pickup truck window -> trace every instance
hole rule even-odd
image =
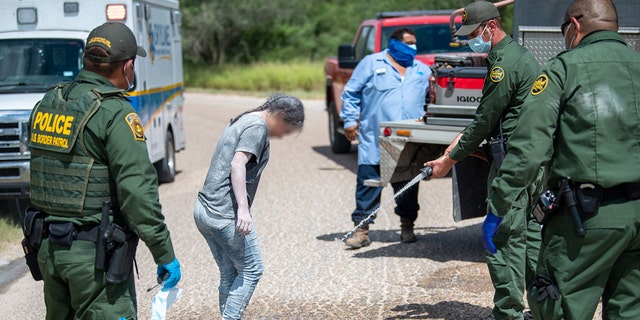
[[[355,47],[355,55],[357,60],[360,60],[366,56],[374,52],[375,44],[375,30],[373,26],[363,26],[357,40]]]
[[[61,39],[13,39],[0,41],[0,92],[5,93],[38,92],[45,92],[50,86],[60,82],[72,80],[82,67],[83,42],[79,40]]]
[[[417,41],[417,54],[451,53],[452,52],[472,52],[468,46],[456,47],[449,47],[451,36],[448,24],[431,24],[429,25],[409,25],[404,26],[411,29],[415,32]],[[385,49],[388,45],[391,34],[399,27],[383,27],[382,32],[382,36],[381,49]]]

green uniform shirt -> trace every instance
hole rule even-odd
[[[473,152],[484,140],[499,134],[499,128],[500,116],[503,115],[503,134],[507,139],[515,127],[522,104],[530,88],[539,72],[539,66],[531,53],[514,41],[508,34],[491,50],[487,58],[488,66],[488,72],[483,85],[481,102],[476,111],[474,119],[462,132],[462,136],[457,145],[452,150],[449,155],[453,160],[460,161]]]
[[[98,162],[108,166],[115,195],[118,203],[112,203],[112,208],[118,209],[112,220],[121,224],[126,223],[147,245],[157,264],[165,264],[173,261],[175,257],[170,236],[161,211],[158,192],[157,174],[149,159],[141,123],[131,104],[125,100],[111,98],[103,101],[100,107],[86,125],[83,136],[87,152]],[[67,99],[76,99],[93,88],[102,87],[111,87],[117,89],[107,78],[95,73],[83,70],[78,74],[72,87],[67,93]],[[78,225],[95,224],[100,223],[100,213],[83,217],[72,217],[50,216],[47,221],[70,221]],[[46,94],[56,94],[57,90],[51,90]]]
[[[514,200],[534,179],[540,165],[550,165],[549,186],[556,186],[558,181],[566,177],[578,182],[592,182],[606,188],[623,183],[640,181],[640,54],[627,46],[621,36],[612,31],[597,31],[583,38],[575,49],[563,52],[547,63],[531,89],[523,107],[523,113],[509,142],[509,152],[496,178],[491,185],[488,201],[492,211],[499,216],[506,214]]]

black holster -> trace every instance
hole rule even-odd
[[[640,198],[640,182],[631,182],[627,183],[623,183],[606,189],[595,183],[574,183],[573,188],[575,195],[578,208],[581,215],[586,218],[592,217],[597,215],[601,203],[616,202],[623,202],[635,200]]]
[[[506,152],[505,141],[501,136],[491,137],[488,143],[489,145],[489,151],[490,157],[492,162],[491,163],[495,170],[498,170],[502,164],[506,156]]]
[[[603,188],[596,184],[586,183],[578,184],[576,183],[573,188],[577,204],[578,209],[580,213],[583,217],[592,217],[597,215],[603,195]]]
[[[107,252],[109,256],[109,261],[106,276],[106,280],[108,284],[118,284],[126,281],[131,273],[139,238],[127,228],[115,224],[111,224],[106,238]]]
[[[503,133],[502,127],[503,119],[503,115],[501,115],[498,123],[499,134],[488,139],[488,154],[491,160],[491,164],[493,168],[497,171],[501,166],[506,156],[507,152],[506,143],[506,139]]]
[[[22,245],[25,256],[26,263],[34,280],[39,281],[43,279],[41,271],[39,267],[37,257],[40,246],[45,233],[45,224],[44,220],[45,214],[30,207],[26,209],[23,225],[23,230],[24,238],[22,241]]]
[[[49,237],[49,242],[53,244],[63,246],[70,247],[76,236],[76,230],[72,222],[64,222],[62,223],[50,223],[48,227]]]

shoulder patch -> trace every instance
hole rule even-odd
[[[502,80],[503,80],[505,72],[504,71],[501,67],[497,66],[495,67],[493,67],[490,72],[490,78],[492,82],[499,82]]]
[[[531,93],[533,95],[537,95],[543,92],[546,88],[548,84],[548,78],[546,74],[541,74],[535,81],[533,85],[532,84]]]
[[[145,141],[144,133],[144,129],[143,128],[142,123],[137,113],[133,112],[126,115],[125,119],[129,126],[132,131],[134,139],[137,140],[141,141]]]

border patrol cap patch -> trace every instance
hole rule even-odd
[[[537,95],[543,92],[546,88],[548,84],[548,78],[546,74],[541,74],[535,81],[533,85],[532,84],[531,93],[533,95]]]
[[[141,141],[145,141],[144,133],[144,129],[143,128],[142,123],[137,113],[133,112],[126,115],[125,119],[132,131],[134,139],[137,140]]]
[[[497,66],[493,68],[492,69],[490,73],[490,78],[492,82],[499,82],[502,80],[503,80],[505,73],[503,69],[501,67]]]

